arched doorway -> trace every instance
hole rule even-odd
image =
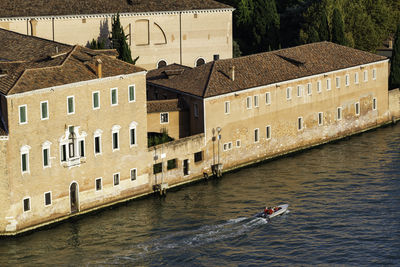
[[[70,186],[70,201],[71,213],[74,213],[79,211],[79,197],[78,199],[79,193],[79,188],[77,183],[75,182],[73,182]]]

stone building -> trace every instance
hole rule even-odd
[[[151,190],[148,173],[151,159],[147,146],[147,131],[145,73],[143,69],[116,59],[114,54],[109,51],[105,54],[79,46],[71,46],[0,29],[0,123],[0,233],[9,233],[18,232],[53,221],[63,219],[83,211],[89,211],[116,201],[139,195]]]
[[[168,64],[177,63],[193,67],[218,58],[232,58],[232,16],[233,8],[224,4],[211,0],[141,0],[137,1],[123,0],[34,0],[29,2],[22,0],[1,0],[0,5],[0,28],[6,29],[29,35],[36,36],[59,42],[75,45],[87,46],[92,39],[109,42],[109,33],[111,29],[112,16],[119,13],[121,23],[124,29],[133,58],[140,56],[136,64],[147,69],[151,69]]]

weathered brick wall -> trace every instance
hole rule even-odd
[[[0,232],[4,231],[5,228],[8,222],[7,222],[6,218],[7,214],[6,213],[9,208],[9,189],[7,163],[7,144],[8,142],[5,137],[0,136]]]
[[[390,114],[392,118],[392,120],[396,120],[400,119],[400,89],[398,88],[390,91],[389,92],[389,106]]]

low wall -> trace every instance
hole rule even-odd
[[[398,87],[397,89],[391,90],[389,92],[389,107],[390,115],[392,119],[392,121],[395,121],[400,120],[400,90]]]

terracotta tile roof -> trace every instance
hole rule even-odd
[[[295,47],[237,58],[214,61],[192,69],[184,69],[181,74],[173,77],[168,77],[160,75],[157,77],[149,72],[150,76],[147,77],[148,84],[165,87],[201,97],[210,97],[264,85],[272,84],[309,76],[347,68],[388,59],[385,57],[328,42],[319,42]],[[233,66],[235,70],[234,82],[231,78],[231,70]],[[163,71],[159,68],[158,72],[159,74]]]
[[[168,111],[181,111],[182,109],[179,103],[179,100],[177,99],[169,99],[167,100],[159,100],[147,101],[147,113],[170,112]]]
[[[49,0],[0,0],[0,17],[23,17],[61,15],[77,15],[100,14],[132,13],[143,12],[176,11],[231,8],[230,6],[211,0]]]
[[[101,50],[93,50],[79,46],[69,46],[54,42],[34,37],[23,35],[8,31],[0,30],[0,55],[6,56],[13,53],[13,44],[17,52],[15,56],[8,56],[7,61],[0,61],[0,92],[6,95],[19,93],[77,82],[96,79],[97,75],[95,63],[99,58],[103,63],[103,77],[108,77],[144,71],[143,69],[116,59],[113,52],[107,51],[103,54]],[[56,47],[59,47],[56,55]]]
[[[8,135],[5,130],[1,127],[1,123],[0,126],[0,136],[8,136]]]

